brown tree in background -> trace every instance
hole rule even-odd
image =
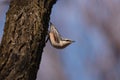
[[[13,0],[10,2],[10,6],[8,11],[6,15],[6,21],[4,29],[4,33],[0,46],[0,80],[34,80],[36,79],[37,71],[38,71],[42,53],[45,45],[45,38],[47,34],[48,25],[50,17],[51,9],[56,0]]]

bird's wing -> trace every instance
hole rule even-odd
[[[50,24],[50,31],[54,33],[55,41],[59,43],[61,39],[61,36],[55,26],[51,23]]]

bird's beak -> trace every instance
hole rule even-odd
[[[72,41],[70,42],[74,42],[76,41]]]

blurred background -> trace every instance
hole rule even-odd
[[[53,7],[51,15],[51,21],[57,28],[63,37],[66,37],[76,41],[72,44],[66,48],[61,50],[53,48],[48,41],[45,48],[44,47],[44,52],[42,56],[42,60],[39,71],[38,70],[37,80],[120,80],[120,0],[58,0],[56,4]],[[5,20],[6,11],[8,10],[9,6],[9,0],[0,0],[0,38],[2,37],[4,24]]]

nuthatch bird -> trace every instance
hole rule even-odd
[[[58,31],[52,23],[50,21],[50,25],[49,38],[50,42],[52,46],[58,49],[62,49],[66,47],[72,43],[73,42],[75,42],[69,39],[63,38],[62,37],[59,33]]]

